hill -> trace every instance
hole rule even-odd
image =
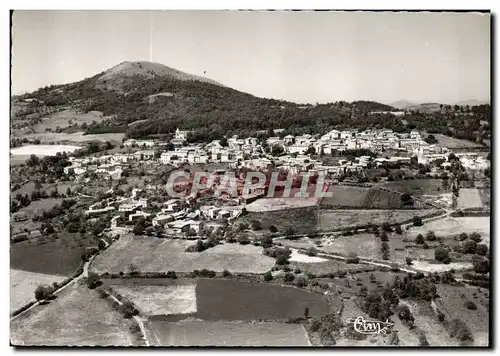
[[[133,62],[126,61],[104,72],[104,74],[97,78],[97,87],[107,90],[111,90],[122,91],[127,86],[127,82],[137,76],[141,76],[145,78],[150,79],[161,77],[184,81],[197,81],[204,82],[221,86],[221,84],[213,80],[203,77],[189,74],[173,68],[164,65],[159,63],[145,61]]]
[[[12,98],[12,125],[28,130],[51,113],[69,110],[79,113],[102,112],[102,120],[89,124],[73,124],[71,128],[61,128],[59,132],[72,132],[83,131],[88,134],[109,133],[126,133],[127,137],[137,138],[172,134],[176,128],[194,131],[189,137],[189,141],[204,141],[230,135],[253,136],[258,131],[270,132],[271,129],[284,128],[280,135],[293,134],[317,134],[335,128],[341,130],[349,128],[367,129],[388,128],[400,133],[415,128],[464,138],[476,136],[480,120],[489,120],[490,106],[476,107],[473,118],[469,117],[467,122],[451,113],[436,113],[431,110],[421,110],[398,117],[386,113],[396,109],[392,106],[370,101],[357,101],[350,103],[343,101],[312,105],[258,97],[222,85],[210,79],[192,75],[157,63],[147,62],[123,62],[117,66],[75,83],[48,86],[31,93]],[[437,104],[423,104],[432,106]]]

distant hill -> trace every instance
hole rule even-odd
[[[398,100],[400,101],[393,102],[389,104],[391,106],[395,108],[403,110],[411,106],[416,105],[416,103],[405,100]]]
[[[490,101],[482,100],[470,99],[472,100],[467,100],[454,103],[454,105],[465,106],[467,105],[472,106],[482,105],[486,104],[490,104]]]
[[[318,134],[333,128],[341,130],[351,128],[390,128],[397,132],[407,131],[409,127],[426,130],[430,132],[450,134],[449,123],[457,118],[421,114],[425,111],[434,111],[439,103],[418,104],[419,112],[397,117],[386,112],[397,110],[394,106],[372,101],[359,100],[352,103],[341,101],[315,105],[263,98],[230,88],[210,79],[189,74],[162,64],[144,62],[123,62],[103,72],[74,83],[44,87],[30,93],[12,98],[13,108],[12,121],[13,125],[33,126],[48,113],[65,110],[72,110],[79,112],[100,111],[106,119],[88,124],[70,128],[71,132],[83,131],[88,134],[111,133],[123,133],[132,138],[156,137],[173,133],[178,128],[193,131],[189,138],[192,142],[206,141],[228,135],[253,136],[263,131],[272,134],[271,129],[284,128],[283,134]],[[471,134],[471,125],[467,126],[461,121],[452,122],[454,131],[462,137]],[[478,120],[489,120],[489,108],[480,108],[476,111]],[[474,128],[479,121],[473,120]]]

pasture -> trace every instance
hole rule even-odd
[[[387,222],[391,224],[400,223],[411,220],[415,216],[424,216],[431,214],[432,210],[377,210],[323,210],[319,212],[318,227],[321,230],[338,230],[348,228],[354,229],[358,226],[363,226],[369,224],[381,225],[382,223]]]
[[[244,320],[271,319],[276,320],[303,316],[305,308],[309,308],[309,316],[319,316],[329,313],[329,306],[324,296],[320,294],[306,291],[298,288],[264,283],[254,283],[236,280],[212,279],[199,279],[196,287],[197,307],[196,318],[213,321],[222,320]]]
[[[442,181],[439,179],[412,179],[408,180],[391,181],[382,183],[381,182],[381,186],[397,191],[401,193],[406,193],[417,196],[422,195],[440,195],[445,192],[442,187]]]
[[[482,145],[474,142],[462,139],[459,139],[443,135],[444,134],[434,134],[435,138],[438,140],[439,144],[440,145],[444,146],[450,149],[457,148],[473,148],[482,147]]]
[[[192,241],[163,239],[148,236],[138,237],[128,235],[122,237],[109,248],[96,257],[91,268],[98,273],[108,272],[112,273],[127,272],[131,264],[135,265],[139,271],[144,272],[166,271],[171,270],[179,272],[190,272],[194,270],[209,269],[214,271],[221,272],[225,269],[231,272],[240,272],[263,273],[270,269],[274,264],[274,259],[263,255],[262,248],[252,245],[228,244],[222,244],[201,252],[185,252],[187,247],[196,244]]]
[[[457,209],[478,208],[483,208],[483,204],[479,190],[474,188],[461,188],[459,191],[459,196],[457,200]]]
[[[109,279],[104,282],[127,299],[133,301],[140,311],[142,315],[162,315],[185,314],[196,313],[197,310],[195,289],[196,285],[196,280],[180,280],[179,282],[167,279]]]
[[[43,142],[72,142],[81,143],[85,142],[94,141],[94,140],[104,142],[108,141],[117,143],[121,143],[123,138],[125,137],[125,133],[112,133],[94,134],[84,135],[84,132],[66,133],[52,133],[49,132],[45,133],[38,133],[24,134],[19,137],[24,138],[30,140],[34,140],[38,138]]]
[[[76,286],[72,285],[59,294],[57,298],[46,305],[38,306],[10,323],[10,335],[11,343],[16,346],[139,346],[137,336],[130,334],[129,327],[134,324],[135,320],[127,320],[117,311],[113,310],[106,300],[99,297],[97,291],[88,289],[86,285]]]
[[[450,321],[457,318],[465,322],[474,335],[475,341],[473,346],[483,346],[487,345],[488,339],[483,337],[489,330],[489,298],[488,293],[483,289],[473,288],[466,286],[459,286],[440,284],[436,286],[437,292],[440,297],[434,301],[438,309],[445,314],[445,320]],[[477,309],[469,309],[463,304],[468,301],[472,302],[476,305]]]
[[[332,195],[332,197],[324,197],[321,202],[321,206],[331,208],[352,208],[375,209],[401,209],[403,206],[400,194],[386,191],[375,188],[368,188],[352,186],[333,185],[328,188],[328,190]]]
[[[106,119],[101,112],[95,111],[91,111],[87,113],[79,113],[74,110],[67,109],[53,113],[46,117],[42,118],[42,122],[32,127],[36,133],[45,133],[47,128],[51,129],[52,131],[56,131],[57,127],[63,129],[75,124],[80,125],[84,123],[90,125],[94,121],[98,123]]]
[[[281,210],[299,208],[304,208],[316,206],[319,202],[319,198],[307,197],[294,197],[292,198],[262,198],[255,201],[245,206],[248,212],[265,212]]]
[[[12,148],[10,151],[13,156],[19,155],[23,156],[29,156],[33,154],[37,156],[54,156],[58,153],[66,152],[67,153],[71,153],[81,148],[81,146],[67,145],[26,145],[21,147]]]
[[[317,222],[317,209],[312,207],[308,208],[301,208],[282,210],[263,212],[249,212],[237,219],[237,223],[242,222],[246,222],[250,224],[252,220],[257,220],[261,222],[262,228],[259,232],[266,233],[269,229],[270,226],[275,226],[280,234],[283,234],[287,228],[293,228],[294,232],[298,234],[305,234],[310,232],[316,228]]]
[[[251,323],[240,321],[212,321],[208,322],[204,321],[190,321],[186,320],[178,322],[168,322],[155,320],[146,323],[147,334],[152,345],[157,346],[208,346],[229,347],[233,346],[248,347],[275,347],[308,346],[308,341],[306,333],[301,324],[271,323]]]
[[[339,236],[333,238],[329,237],[321,239],[322,247],[316,248],[320,251],[331,253],[335,253],[346,256],[352,253],[356,254],[359,257],[379,259],[381,258],[380,247],[380,238],[371,233],[364,233],[362,234],[357,234],[350,236]]]
[[[52,285],[53,282],[61,282],[64,278],[63,276],[36,273],[13,269],[10,269],[10,313],[20,308],[35,299],[34,292],[38,285]]]
[[[63,233],[57,240],[52,236],[45,236],[30,240],[12,244],[10,248],[10,264],[11,268],[32,272],[64,276],[70,275],[76,271],[80,265],[81,261],[81,252],[85,247],[92,246],[97,246],[97,242],[94,238],[87,235],[83,238],[77,234]]]
[[[424,224],[423,226],[419,227],[412,226],[411,229],[406,232],[409,237],[413,239],[420,233],[425,236],[428,231],[434,231],[437,237],[449,237],[457,235],[463,232],[469,234],[475,232],[477,232],[481,234],[484,243],[489,244],[490,236],[490,217],[478,216],[480,217],[448,217],[431,221]]]

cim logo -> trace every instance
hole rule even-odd
[[[380,321],[365,320],[362,316],[359,316],[355,319],[351,318],[347,320],[347,324],[353,324],[354,330],[362,334],[373,335],[383,334],[384,335],[388,333],[392,327],[393,327],[394,323],[390,323],[387,319],[385,323]]]

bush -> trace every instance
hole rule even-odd
[[[166,276],[165,274],[166,278],[174,279],[177,279],[177,276],[175,271],[167,271]]]
[[[128,319],[134,316],[139,314],[139,312],[135,307],[133,303],[129,301],[126,301],[121,305],[120,310],[124,317]]]
[[[413,225],[416,226],[422,226],[423,224],[422,218],[418,216],[414,216],[412,220],[413,221]]]
[[[284,281],[287,282],[293,282],[295,278],[294,274],[287,272],[284,276]]]
[[[228,277],[232,275],[228,270],[224,269],[222,273],[223,277]]]
[[[384,242],[387,242],[389,239],[386,232],[385,231],[382,231],[381,235],[380,233],[380,240]]]
[[[312,320],[310,326],[310,331],[313,332],[317,332],[320,328],[322,324],[321,321],[315,318],[313,319]]]
[[[464,301],[464,306],[468,309],[472,310],[476,310],[477,308],[476,304],[474,302],[470,301],[466,301],[465,303]]]
[[[264,276],[264,281],[266,281],[267,282],[272,280],[273,278],[272,273],[269,271],[265,273]]]
[[[388,232],[392,232],[392,229],[389,223],[388,222],[384,222],[381,226],[382,231]]]
[[[400,224],[396,224],[394,230],[396,234],[402,235],[402,229]]]
[[[464,322],[458,319],[455,319],[450,322],[449,329],[450,333],[450,337],[459,339],[461,341],[473,341],[473,334]]]
[[[97,287],[100,283],[100,281],[99,277],[96,273],[92,272],[89,272],[88,275],[87,281],[87,285],[89,289],[93,289]]]
[[[408,306],[404,305],[401,305],[398,309],[398,316],[400,320],[411,327],[412,325],[413,327],[414,319],[414,318]]]
[[[275,227],[277,226],[272,225],[269,227],[269,230],[271,233],[275,233],[279,230]]]
[[[413,258],[407,257],[406,258],[406,263],[408,266],[412,265],[413,260],[411,259]]]
[[[310,247],[307,251],[307,255],[313,257],[311,256],[315,256],[317,255],[317,251],[316,248],[312,247]]]
[[[416,238],[415,243],[418,244],[424,244],[425,242],[425,240],[422,234],[419,233]]]
[[[448,251],[443,247],[440,246],[436,248],[435,253],[435,258],[436,260],[441,262],[447,264],[451,261]]]
[[[52,293],[52,289],[48,286],[39,285],[34,292],[36,300],[39,301],[46,299],[50,297]]]
[[[308,285],[306,284],[308,284],[306,279],[302,277],[298,277],[296,280],[295,285],[300,288],[302,288],[306,286]]]
[[[294,270],[295,275],[296,274],[300,274],[301,272],[300,268],[298,267],[297,266]]]
[[[351,264],[358,264],[360,260],[354,252],[350,252],[347,257],[346,256],[345,262]]]
[[[461,241],[463,241],[467,239],[468,237],[467,233],[463,232],[458,236],[458,240]]]
[[[429,241],[436,241],[437,239],[436,235],[435,235],[434,231],[428,231],[426,235],[426,239]]]
[[[479,243],[482,239],[481,235],[479,233],[475,232],[474,232],[470,234],[469,238],[473,241],[477,243]]]
[[[488,252],[488,248],[486,244],[478,244],[476,247],[476,254],[483,256],[487,256],[486,255]]]
[[[466,240],[463,246],[463,252],[467,254],[472,254],[476,253],[477,244],[476,242],[471,240]]]

